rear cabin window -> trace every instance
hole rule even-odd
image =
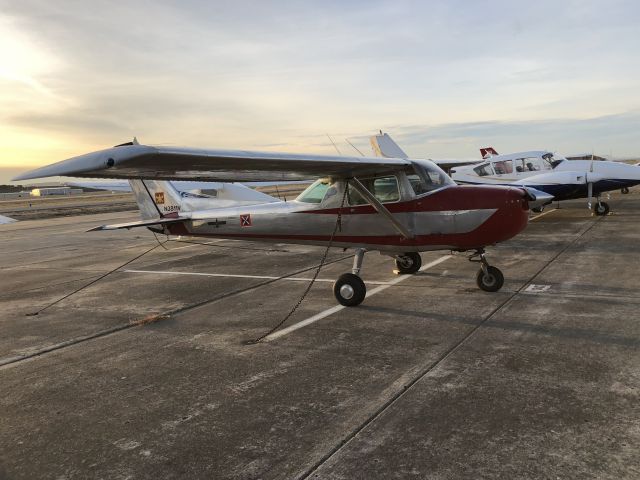
[[[398,183],[396,176],[390,176],[388,177],[380,177],[360,180],[367,190],[372,193],[375,198],[382,203],[398,202],[400,198]],[[349,183],[348,195],[349,203],[352,205],[360,205],[369,203],[355,190],[355,188]]]
[[[522,158],[514,160],[515,167],[517,172],[533,172],[541,170],[543,167],[542,163],[543,163],[542,159],[537,157],[530,157],[526,158]]]

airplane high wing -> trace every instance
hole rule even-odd
[[[416,273],[421,267],[420,251],[440,250],[473,251],[472,257],[482,264],[475,281],[484,291],[498,291],[505,280],[499,269],[488,264],[483,248],[509,239],[524,229],[528,221],[529,202],[536,199],[531,192],[521,187],[458,186],[444,171],[431,161],[399,158],[371,158],[228,150],[146,146],[135,141],[76,157],[20,175],[16,180],[21,180],[51,176],[128,179],[140,209],[142,221],[98,227],[92,230],[129,229],[143,227],[168,235],[180,235],[353,248],[356,252],[351,272],[340,276],[334,285],[334,294],[341,305],[352,306],[360,304],[366,296],[366,287],[359,275],[365,251],[378,251],[394,258],[398,273]],[[170,180],[248,181],[310,180],[318,179],[293,201],[272,201],[230,206],[213,197],[205,195],[183,195]]]
[[[188,179],[193,180],[230,182],[307,180],[325,176],[348,177],[358,175],[369,175],[393,171],[399,167],[411,165],[408,160],[282,153],[190,148],[140,145],[132,143],[126,144],[76,157],[28,172],[15,178],[16,181],[53,176],[69,176],[95,178],[150,178],[162,180]]]

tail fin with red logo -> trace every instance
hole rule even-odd
[[[490,157],[499,155],[497,151],[492,147],[487,147],[483,148],[480,148],[480,152],[483,159],[485,159],[490,158]]]

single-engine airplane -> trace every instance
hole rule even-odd
[[[596,215],[606,215],[610,209],[609,205],[600,199],[601,195],[606,192],[628,188],[640,184],[640,172],[635,166],[614,161],[568,160],[549,151],[529,151],[500,155],[491,147],[480,149],[483,159],[474,161],[462,160],[432,160],[438,165],[448,170],[455,183],[477,185],[497,185],[523,187],[546,193],[549,197],[545,203],[580,198],[588,198],[588,208],[593,210]],[[375,154],[386,151],[378,145],[386,146],[388,154],[397,154],[396,150],[388,146],[393,143],[398,151],[402,151],[387,134],[370,136]],[[538,211],[542,211],[544,204],[534,207]],[[595,196],[596,203],[592,204]]]
[[[497,291],[502,287],[504,278],[500,270],[487,262],[484,248],[509,239],[524,229],[528,222],[529,201],[535,200],[535,194],[522,187],[459,186],[441,169],[429,160],[418,160],[351,157],[229,150],[183,148],[141,145],[136,141],[69,159],[25,173],[14,180],[22,180],[52,176],[66,176],[92,178],[129,179],[141,212],[142,221],[96,227],[92,230],[128,229],[142,226],[162,234],[236,239],[299,244],[328,245],[356,250],[352,271],[339,276],[333,288],[336,299],[344,306],[356,306],[364,300],[367,288],[359,276],[365,251],[378,251],[394,258],[398,273],[409,274],[417,272],[421,265],[420,251],[441,250],[474,251],[470,258],[482,264],[476,278],[479,287],[486,291]],[[168,180],[186,180],[231,182],[307,180],[317,178],[295,201],[279,201],[221,208],[214,197],[181,196]]]

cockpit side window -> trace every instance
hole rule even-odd
[[[455,184],[455,182],[441,169],[436,165],[429,162],[413,162],[412,167],[406,169],[405,173],[410,184],[416,196],[422,195],[445,186]]]
[[[484,176],[493,175],[493,172],[489,163],[485,163],[474,168],[474,173],[475,171],[478,176]]]
[[[542,156],[543,161],[542,168],[544,170],[550,170],[554,168],[561,160],[555,160],[553,154],[549,152],[543,155]]]
[[[406,176],[410,184],[415,195],[418,196],[428,192],[429,190],[426,183],[422,179],[417,173],[412,173],[406,172]]]
[[[382,203],[399,202],[400,196],[398,182],[397,178],[394,176],[388,176],[386,177],[379,177],[364,179],[360,179],[360,181],[368,191],[372,193],[376,199]],[[351,184],[349,184],[348,197],[350,205],[357,205],[368,204],[367,200],[363,198]]]

